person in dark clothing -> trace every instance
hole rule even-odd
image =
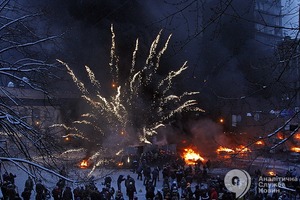
[[[23,193],[22,191],[21,195],[23,199],[24,200],[30,200],[31,194],[31,192],[30,188],[25,187]]]
[[[22,200],[22,199],[17,192],[14,198],[14,200]]]
[[[80,199],[78,200],[82,199],[82,195],[81,191],[79,187],[77,187],[73,190],[74,198],[76,200],[77,200]]]
[[[9,180],[13,185],[15,182],[16,175],[15,175],[11,173],[9,173]]]
[[[72,192],[70,187],[66,187],[64,191],[62,196],[62,200],[73,200],[73,197]]]
[[[10,182],[8,181],[4,181],[2,185],[1,186],[1,190],[3,195],[3,199],[7,199],[8,198],[7,191],[7,186]]]
[[[9,175],[8,172],[5,172],[2,176],[4,182],[6,182],[10,181],[9,179]]]
[[[153,200],[153,199],[155,196],[155,187],[153,185],[152,181],[149,181],[146,187],[146,199],[148,200],[149,199]]]
[[[103,200],[101,199],[105,200],[105,191],[104,194],[102,190],[102,192],[98,191],[98,189],[93,189],[95,190],[91,190],[90,196],[90,200]]]
[[[8,182],[6,189],[8,199],[14,199],[15,197],[17,192],[16,191],[16,186],[10,182]]]
[[[157,190],[157,192],[154,198],[156,200],[163,200],[163,196],[160,190]]]
[[[124,180],[125,182],[125,179],[123,175],[119,175],[118,179],[117,180],[117,186],[118,190],[122,191],[121,190],[121,184]]]
[[[159,170],[156,168],[154,168],[152,172],[152,180],[154,187],[156,187],[156,183],[158,179],[159,175]]]
[[[197,186],[196,184],[194,193],[195,197],[195,200],[199,200],[201,195],[201,190],[198,184]]]
[[[44,200],[46,199],[47,191],[46,187],[42,184],[41,180],[38,180],[37,184],[36,185],[36,189],[35,187],[36,191],[36,200]]]
[[[115,200],[124,200],[123,194],[119,189],[116,193],[115,198]]]
[[[188,185],[188,187],[186,189],[186,199],[191,200],[193,198],[193,194],[194,195],[190,185]]]
[[[144,180],[143,184],[146,185],[147,185],[147,182],[151,180],[151,170],[150,166],[145,166],[143,170]]]
[[[32,178],[29,176],[27,180],[25,182],[25,188],[28,188],[30,191],[30,193],[33,189],[34,184]]]
[[[55,200],[60,200],[62,196],[62,191],[60,187],[58,186],[56,186],[52,191],[52,195],[54,199]]]
[[[132,165],[133,174],[134,172],[135,174],[138,168],[138,164],[139,165],[137,160],[133,160]]]
[[[138,165],[140,166],[137,168],[136,172],[138,176],[137,175],[137,180],[142,180],[142,177],[143,169],[142,165]]]
[[[114,187],[108,187],[107,185],[106,190],[106,197],[105,195],[106,199],[110,200],[114,195],[115,191]]]
[[[129,176],[126,181],[127,181],[126,186],[126,193],[129,198],[129,200],[133,200],[134,196],[134,194],[136,191],[135,183],[134,182],[133,178],[132,178]]]
[[[112,178],[110,176],[106,176],[108,177],[105,177],[104,181],[104,185],[110,187],[111,186]]]
[[[61,189],[62,192],[65,186],[65,180],[63,179],[59,179],[59,180],[56,185],[57,186]]]

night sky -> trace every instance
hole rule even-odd
[[[166,40],[169,34],[173,34],[167,51],[161,61],[161,67],[157,74],[163,75],[174,69],[178,69],[184,61],[188,61],[189,68],[176,82],[176,92],[189,91],[197,91],[201,93],[196,97],[200,107],[207,111],[211,118],[218,117],[225,106],[227,111],[234,108],[237,113],[244,109],[249,110],[254,109],[258,110],[267,108],[264,101],[269,98],[275,88],[268,91],[262,90],[263,86],[269,84],[273,79],[270,75],[270,69],[260,68],[262,61],[273,56],[271,51],[266,53],[258,42],[254,38],[254,32],[251,12],[252,6],[251,1],[233,1],[228,5],[222,1],[213,0],[205,1],[196,1],[192,0],[182,1],[118,0],[105,0],[101,1],[95,0],[67,0],[63,1],[55,0],[42,1],[26,0],[33,6],[30,8],[40,10],[46,14],[46,20],[41,24],[49,28],[51,34],[65,33],[59,42],[59,49],[51,57],[60,59],[68,63],[81,79],[85,81],[84,65],[87,65],[93,69],[98,79],[105,84],[104,91],[108,93],[111,81],[107,80],[109,57],[109,51],[111,43],[110,27],[113,23],[116,36],[117,53],[120,58],[120,66],[121,79],[125,80],[128,76],[131,60],[136,38],[140,39],[140,47],[137,57],[141,67],[145,60],[152,42],[162,28],[162,41]]]
[[[238,97],[244,95],[247,90],[247,80],[256,81],[262,81],[248,71],[248,66],[252,63],[251,59],[260,53],[253,39],[253,24],[247,22],[236,17],[235,9],[240,8],[240,18],[251,18],[247,14],[248,5],[239,1],[233,1],[233,7],[227,9],[226,14],[220,18],[215,17],[219,5],[218,1],[207,1],[203,6],[197,1],[166,1],[162,2],[144,1],[100,1],[92,0],[78,1],[49,1],[37,2],[39,8],[43,7],[49,18],[49,24],[56,33],[64,32],[60,45],[62,48],[56,57],[69,63],[72,67],[80,71],[86,64],[96,71],[98,77],[102,80],[106,78],[110,44],[111,42],[110,25],[114,24],[117,46],[117,52],[120,57],[120,70],[122,77],[126,79],[131,60],[131,56],[136,38],[140,38],[140,48],[138,56],[142,63],[147,55],[151,43],[161,28],[163,31],[163,39],[166,39],[169,34],[173,34],[168,50],[162,60],[160,73],[165,74],[171,69],[176,69],[181,66],[184,61],[188,61],[189,69],[178,83],[178,90],[198,90],[203,91],[203,101],[205,107],[210,107],[204,103],[210,98],[216,95],[210,92],[213,91],[224,97]],[[227,89],[235,86],[235,91]],[[214,18],[216,22],[211,23]]]

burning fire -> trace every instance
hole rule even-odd
[[[264,145],[264,141],[260,140],[258,140],[258,142],[257,140],[255,144],[258,145]]]
[[[284,140],[284,136],[283,133],[279,132],[277,134],[277,138],[282,140],[283,138]]]
[[[242,145],[236,148],[237,153],[243,153],[250,152],[252,151],[248,148]]]
[[[276,176],[276,173],[273,171],[269,171],[266,173],[270,176]]]
[[[195,164],[195,162],[199,161],[198,160],[202,161],[206,160],[204,158],[199,155],[201,154],[196,153],[193,149],[189,148],[186,148],[185,150],[184,148],[183,157],[185,161],[188,165]]]
[[[252,151],[248,148],[242,145],[239,146],[234,149],[229,148],[221,146],[215,151],[219,154],[222,153],[227,153],[231,154],[238,153],[245,153],[250,152]]]
[[[222,152],[230,153],[234,153],[235,151],[232,149],[220,146],[216,151],[218,154]]]
[[[300,147],[291,147],[290,150],[294,152],[300,153]]]
[[[87,168],[88,168],[89,164],[88,166],[88,161],[86,160],[82,160],[80,164],[80,168],[84,168],[82,169]]]
[[[294,140],[295,139],[299,140],[300,138],[300,133],[296,133],[294,136]]]

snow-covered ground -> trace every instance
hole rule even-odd
[[[140,199],[145,199],[145,187],[142,180],[137,180],[137,174],[132,172],[128,169],[104,169],[98,168],[90,175],[95,177],[95,184],[99,191],[101,191],[103,187],[104,178],[107,176],[111,176],[112,180],[112,185],[117,191],[117,181],[118,177],[122,174],[126,178],[128,174],[136,180],[136,187],[137,191],[136,196]],[[10,163],[6,162],[2,166],[2,175],[6,170],[9,174],[10,172],[16,175],[15,182],[16,187],[17,185],[17,191],[20,195],[24,189],[26,179],[28,178],[28,174],[18,167]],[[56,175],[50,173],[44,172],[42,174],[42,182],[47,188],[50,192],[54,188],[59,179]],[[73,168],[68,170],[68,178],[76,180],[84,180],[82,179],[89,175],[90,169]],[[70,186],[72,189],[78,186],[84,186],[84,183],[75,183],[67,182],[67,186]],[[162,184],[161,173],[160,175],[160,180],[157,185],[155,192],[159,189],[162,190]],[[125,199],[127,199],[125,189],[124,180],[122,183],[122,192],[124,195]],[[35,192],[33,192],[30,199],[34,200]]]
[[[100,192],[104,186],[103,187],[104,178],[109,175],[112,179],[112,186],[117,190],[117,181],[118,177],[122,174],[126,178],[128,174],[136,180],[136,187],[137,191],[136,196],[140,199],[145,199],[145,186],[143,185],[143,181],[137,180],[137,175],[128,169],[112,169],[98,168],[90,175],[91,169],[81,169],[75,166],[67,168],[68,178],[75,181],[79,181],[75,183],[71,182],[67,182],[67,186],[69,186],[73,189],[78,186],[80,187],[86,184],[80,181],[87,180],[86,177],[91,177],[92,175],[95,179],[95,184]],[[6,161],[1,164],[1,175],[5,172],[16,174],[15,183],[17,187],[17,191],[20,195],[24,189],[26,179],[28,178],[28,175],[21,166],[18,166],[10,162]],[[55,174],[47,172],[43,170],[39,177],[42,177],[43,183],[47,188],[50,192],[55,186],[59,179]],[[295,165],[291,166],[290,164],[278,162],[270,163],[272,162],[268,161],[268,168],[271,167],[270,169],[277,171],[278,169],[284,168],[284,172],[285,171],[292,167],[296,167],[298,173],[299,171],[299,166]],[[227,168],[216,168],[209,172],[214,175],[221,174],[225,175],[231,169]],[[157,184],[155,192],[158,190],[162,190],[162,175],[160,172],[160,180]],[[122,184],[122,191],[126,200],[127,199],[126,195],[124,181]],[[35,192],[33,192],[30,199],[35,200]],[[258,160],[259,163],[257,164],[259,167],[262,161]],[[192,184],[192,190],[194,190],[195,184]]]

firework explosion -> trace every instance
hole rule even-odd
[[[185,92],[179,96],[172,94],[173,87],[173,79],[183,73],[187,68],[187,61],[176,71],[170,71],[164,78],[157,78],[157,72],[161,57],[166,50],[171,37],[170,35],[160,50],[158,50],[161,34],[161,30],[153,42],[150,48],[149,54],[144,65],[138,70],[136,64],[136,57],[139,47],[139,40],[137,39],[132,55],[132,59],[129,77],[123,84],[119,80],[119,68],[118,66],[119,58],[116,53],[115,33],[111,25],[112,41],[112,45],[110,51],[110,60],[109,64],[112,81],[113,94],[106,98],[101,92],[101,85],[90,68],[85,66],[90,82],[94,87],[89,90],[83,82],[79,80],[70,67],[65,63],[59,60],[65,67],[80,91],[84,100],[92,107],[91,112],[81,115],[82,119],[74,122],[72,127],[61,125],[63,127],[87,142],[90,149],[97,146],[97,151],[94,151],[88,158],[96,160],[95,165],[102,161],[103,151],[115,154],[119,154],[123,147],[138,143],[151,143],[151,138],[160,128],[164,127],[166,123],[170,122],[177,114],[187,111],[203,112],[203,110],[197,107],[197,101],[190,98],[199,92]],[[143,92],[151,86],[151,94]],[[81,127],[90,126],[89,133]]]

